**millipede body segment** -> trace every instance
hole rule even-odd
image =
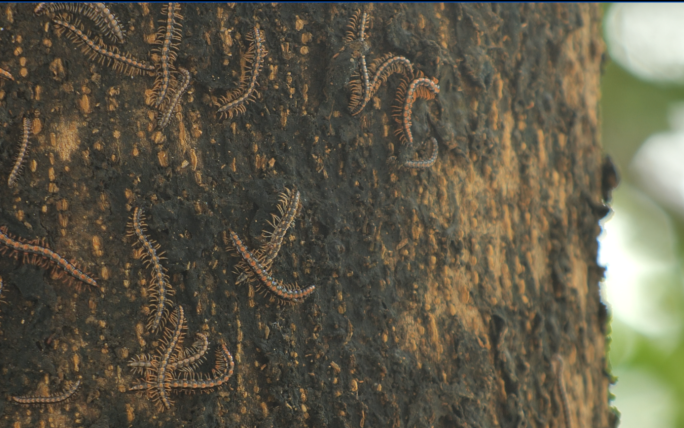
[[[268,52],[265,46],[265,39],[262,31],[256,26],[251,33],[247,34],[246,39],[251,42],[249,49],[243,56],[242,61],[242,68],[240,80],[238,88],[219,100],[222,105],[218,110],[222,117],[232,118],[237,115],[245,113],[247,104],[256,99],[257,94],[256,87],[258,84],[258,77],[263,66],[264,60]]]
[[[98,287],[97,282],[81,270],[73,263],[68,261],[58,254],[52,251],[44,245],[37,245],[40,241],[30,241],[26,242],[20,239],[16,239],[9,235],[5,226],[0,227],[0,243],[4,246],[2,251],[11,250],[12,254],[16,256],[22,252],[24,261],[44,267],[51,264],[58,276],[69,280],[72,278],[80,281],[94,287]],[[65,277],[64,273],[68,274],[71,277]]]
[[[151,331],[156,332],[161,328],[167,306],[172,305],[172,301],[168,298],[173,295],[173,290],[169,284],[168,277],[166,270],[161,263],[162,255],[158,252],[160,245],[145,235],[146,227],[144,220],[142,207],[135,207],[132,218],[129,224],[129,230],[128,235],[137,237],[136,245],[143,249],[143,260],[146,265],[152,269],[152,279],[150,283],[151,297],[152,302],[150,319],[148,323],[148,327]]]
[[[25,160],[25,156],[27,152],[29,144],[29,139],[31,132],[31,120],[27,118],[23,118],[23,135],[22,140],[18,154],[13,168],[8,178],[8,186],[11,188],[15,186]]]
[[[12,396],[11,400],[16,403],[28,405],[43,405],[58,404],[66,401],[72,397],[81,385],[81,381],[80,379],[73,383],[60,394],[49,396]]]

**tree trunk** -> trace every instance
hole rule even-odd
[[[79,378],[83,383],[71,402],[29,411],[10,401],[0,401],[0,426],[188,427],[526,427],[615,427],[608,401],[610,379],[606,356],[606,312],[597,290],[603,271],[596,261],[603,186],[598,112],[600,67],[604,50],[597,4],[366,4],[372,23],[364,40],[345,41],[346,26],[357,8],[346,4],[182,4],[183,28],[174,65],[191,71],[190,91],[165,130],[155,130],[154,75],[127,77],[83,53],[46,15],[35,16],[31,5],[4,5],[1,64],[16,80],[1,82],[2,160],[9,175],[22,137],[22,117],[30,117],[33,127],[26,169],[14,189],[2,187],[2,222],[14,236],[47,240],[53,250],[97,276],[101,290],[61,284],[39,267],[4,257],[0,262],[4,286],[0,341],[1,395],[8,396],[56,394]],[[222,341],[235,357],[233,378],[207,395],[184,395],[170,389],[171,408],[128,389],[144,380],[126,365],[132,357],[146,353],[161,358],[170,336],[148,331],[151,275],[126,228],[135,207],[145,208],[149,238],[158,241],[174,292],[172,303],[185,309],[187,348],[201,332],[210,340],[209,358],[194,370],[209,377]],[[280,305],[254,281],[236,284],[238,256],[226,250],[221,234],[233,229],[249,249],[258,247],[283,190],[298,188],[302,207],[272,266],[275,279],[318,287],[303,303]],[[412,110],[414,145],[401,143],[391,110],[403,73],[393,74],[358,116],[349,113],[350,82],[363,54],[369,63],[390,53],[407,57],[415,70],[440,82],[436,100],[417,100]],[[118,50],[160,67],[160,54],[151,55],[158,27],[167,28],[160,4],[111,4],[128,35]],[[233,118],[220,118],[221,97],[237,87],[255,24],[263,34],[267,51],[255,99]],[[428,152],[422,145],[434,136],[439,144],[438,160],[431,168],[407,169],[403,164]],[[82,17],[83,26],[93,34],[100,31],[93,21]],[[568,403],[565,410],[557,376],[563,379]]]

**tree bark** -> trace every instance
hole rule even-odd
[[[27,239],[45,238],[55,251],[98,276],[101,290],[78,290],[55,280],[41,268],[5,257],[0,262],[4,283],[0,343],[1,395],[50,395],[79,378],[83,384],[71,402],[29,412],[11,402],[0,401],[0,426],[177,427],[288,427],[567,427],[558,377],[564,380],[572,428],[617,426],[608,401],[610,378],[606,350],[606,311],[597,292],[603,269],[596,264],[598,220],[604,213],[598,106],[603,45],[597,4],[379,4],[363,6],[374,22],[363,45],[344,41],[347,23],[358,7],[347,4],[182,4],[183,30],[175,66],[189,69],[193,81],[179,113],[162,132],[154,128],[153,76],[128,77],[90,59],[45,16],[35,16],[30,5],[2,5],[3,28],[0,65],[16,78],[0,83],[1,158],[8,175],[21,138],[21,118],[30,116],[34,129],[26,168],[15,189],[2,188],[1,219],[12,234]],[[211,357],[196,370],[209,376],[219,343],[224,342],[235,358],[235,373],[226,384],[207,395],[172,394],[173,407],[159,411],[152,400],[127,390],[141,378],[126,366],[131,357],[164,347],[163,335],[146,331],[150,276],[125,229],[135,206],[146,209],[149,235],[166,255],[162,262],[187,320],[186,348],[200,331],[209,337]],[[285,187],[300,190],[302,207],[273,265],[274,278],[317,287],[313,295],[298,305],[278,305],[251,284],[236,284],[237,257],[226,251],[221,235],[230,228],[254,249]],[[364,53],[369,62],[388,53],[403,55],[426,76],[440,80],[437,100],[418,100],[413,109],[414,145],[401,144],[391,108],[402,76],[393,74],[359,115],[349,114],[349,82]],[[237,117],[222,120],[217,112],[222,96],[237,86],[253,26],[262,30],[268,52],[258,83],[258,97]],[[160,58],[150,55],[162,15],[160,4],[112,4],[128,35],[119,50],[153,63]],[[440,151],[434,167],[413,171],[402,167],[431,136],[437,139]],[[98,29],[86,17],[82,24],[94,34]]]

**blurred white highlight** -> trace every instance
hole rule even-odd
[[[681,21],[684,14],[684,4],[678,3],[623,3],[613,5],[607,13],[604,21],[605,35],[610,56],[624,68],[641,78],[653,81],[684,83],[684,26]]]
[[[603,231],[599,238],[600,245],[599,263],[606,268],[606,278],[601,288],[603,300],[610,306],[613,316],[637,331],[648,336],[669,337],[675,338],[682,326],[681,315],[670,312],[663,308],[667,293],[673,286],[680,287],[680,271],[676,256],[676,235],[670,220],[666,213],[642,193],[626,184],[622,184],[613,196],[613,215],[603,224]]]
[[[675,428],[676,413],[675,411],[676,405],[673,393],[668,387],[646,372],[633,370],[615,370],[614,374],[618,376],[619,382],[611,389],[616,397],[614,403],[621,413],[619,428]]]

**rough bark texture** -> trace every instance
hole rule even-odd
[[[606,315],[597,290],[602,271],[596,262],[602,187],[598,108],[602,49],[599,6],[564,4],[427,4],[366,6],[374,21],[368,39],[369,61],[390,52],[408,57],[426,76],[438,78],[442,90],[436,101],[419,101],[413,111],[414,148],[399,143],[390,109],[401,77],[394,75],[361,114],[352,118],[347,109],[349,79],[358,62],[358,53],[342,41],[355,5],[210,4],[182,6],[184,31],[176,64],[192,71],[191,94],[183,99],[182,116],[159,134],[153,129],[152,76],[125,77],[87,59],[71,41],[56,35],[48,17],[35,17],[31,5],[3,5],[0,65],[14,74],[16,81],[0,82],[0,161],[8,174],[20,141],[22,116],[29,115],[35,127],[27,168],[14,191],[0,185],[0,220],[18,237],[47,239],[56,251],[99,275],[102,291],[80,291],[52,279],[43,270],[2,258],[0,270],[6,284],[0,309],[0,396],[58,393],[66,382],[82,378],[82,388],[70,403],[30,411],[0,400],[0,426],[173,427],[286,427],[565,427],[552,361],[556,353],[563,358],[570,417],[575,428],[616,426],[609,408],[605,337]],[[186,308],[189,344],[197,331],[208,334],[213,354],[200,370],[209,373],[216,345],[223,339],[236,358],[235,374],[227,385],[208,395],[172,395],[176,405],[160,413],[147,397],[126,392],[137,378],[126,365],[131,356],[154,350],[161,336],[145,332],[148,271],[134,254],[125,224],[136,205],[147,209],[150,236],[160,243],[175,291],[174,301]],[[276,278],[319,286],[313,296],[297,306],[278,306],[246,284],[235,285],[235,257],[226,252],[220,234],[230,227],[254,247],[276,205],[278,191],[295,186],[301,191],[303,208],[273,267]],[[268,53],[257,100],[234,120],[219,120],[215,100],[236,86],[246,36],[256,23],[264,31]],[[148,61],[162,5],[112,4],[129,34],[121,49]],[[441,150],[434,168],[412,172],[399,167],[430,136],[436,136]]]

